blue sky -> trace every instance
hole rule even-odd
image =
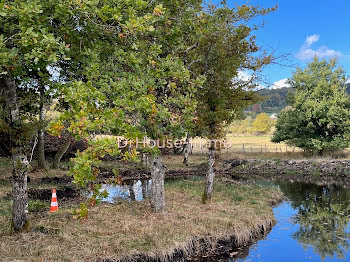
[[[265,86],[272,85],[276,82],[276,86],[283,86],[283,79],[290,78],[296,66],[305,67],[307,63],[315,54],[321,58],[339,57],[339,62],[350,76],[350,0],[336,0],[332,1],[326,0],[250,0],[250,4],[259,5],[265,7],[270,7],[278,4],[279,7],[277,11],[255,21],[258,23],[264,22],[265,27],[255,32],[257,39],[257,43],[262,47],[275,49],[278,55],[288,54],[288,61],[280,61],[291,66],[286,67],[277,65],[272,65],[265,69],[263,73],[267,79],[267,83],[262,84]],[[233,7],[235,3],[246,3],[246,0],[227,0],[228,4]]]

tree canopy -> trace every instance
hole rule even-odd
[[[271,56],[264,52],[260,53],[252,32],[259,27],[250,25],[254,17],[266,14],[273,10],[247,5],[229,8],[224,0],[220,5],[204,5],[201,0],[181,1],[125,1],[119,0],[65,1],[61,0],[31,1],[1,1],[0,8],[0,88],[3,116],[0,125],[10,134],[14,168],[14,228],[20,231],[27,223],[27,208],[28,204],[26,184],[29,165],[24,148],[30,144],[30,126],[36,125],[38,113],[42,111],[44,101],[54,97],[60,110],[59,117],[50,125],[50,133],[59,136],[63,131],[68,132],[77,140],[85,139],[89,146],[82,152],[78,152],[71,170],[76,185],[91,188],[94,192],[89,204],[94,204],[101,193],[97,179],[101,159],[107,154],[114,156],[123,155],[125,160],[137,160],[139,153],[135,142],[131,142],[127,151],[121,153],[116,136],[122,136],[130,140],[149,138],[156,140],[182,138],[196,126],[199,135],[210,138],[222,137],[225,126],[242,113],[244,107],[254,102],[256,97],[253,91],[254,83],[236,78],[240,69],[257,71],[271,61]],[[164,172],[159,149],[146,148],[155,157],[152,161],[152,190],[163,196]],[[96,139],[95,132],[115,136]],[[156,211],[164,211],[164,204],[157,207]]]
[[[273,142],[280,142],[284,141],[290,144],[301,148],[305,150],[320,153],[329,150],[340,150],[348,147],[350,140],[350,100],[345,91],[345,82],[346,80],[344,70],[338,66],[336,60],[321,60],[316,58],[304,69],[298,68],[290,80],[290,84],[295,90],[290,99],[291,108],[280,113],[277,120],[276,129],[272,139]]]
[[[252,124],[253,126],[253,130],[256,132],[263,134],[265,134],[270,131],[271,128],[273,124],[273,120],[265,113],[260,113],[262,114],[257,115],[256,119],[254,120]]]

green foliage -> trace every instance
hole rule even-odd
[[[53,94],[57,93],[52,80],[54,68],[57,68],[62,61],[68,61],[70,51],[68,39],[75,34],[77,25],[77,17],[79,10],[78,6],[74,3],[61,0],[55,1],[50,0],[46,1],[25,1],[20,0],[16,1],[1,1],[0,6],[0,77],[9,79],[15,81],[16,87],[17,104],[20,110],[20,114],[21,124],[12,123],[9,113],[6,109],[0,116],[0,125],[3,132],[16,139],[11,143],[24,148],[28,147],[30,141],[39,125],[37,115],[40,109],[40,102],[45,103],[51,99]],[[2,98],[0,97],[1,106],[2,104]]]
[[[49,207],[49,203],[47,202],[43,202],[39,200],[31,200],[33,201],[29,201],[28,209],[30,212],[41,211],[46,209],[46,211]]]
[[[198,47],[193,49],[190,53],[191,59],[191,70],[197,74],[205,76],[205,81],[202,87],[198,90],[197,95],[198,106],[197,109],[197,134],[209,138],[220,138],[224,136],[225,128],[242,115],[244,108],[257,102],[258,98],[256,94],[253,90],[256,86],[253,80],[243,81],[238,78],[239,71],[246,69],[255,72],[271,62],[272,57],[263,52],[258,54],[259,48],[255,42],[255,36],[251,33],[259,27],[249,27],[249,22],[254,18],[258,16],[264,15],[276,9],[260,9],[259,7],[243,5],[233,8],[229,8],[225,2],[218,6],[212,5],[208,5],[208,12],[200,14],[199,18],[202,22],[200,26],[198,38],[193,41],[197,41]]]
[[[73,215],[74,213],[74,218],[79,219],[84,219],[86,220],[88,216],[88,209],[86,205],[82,203],[81,204],[79,209],[74,210]]]
[[[350,101],[349,97],[345,92],[345,75],[343,69],[337,66],[336,60],[332,60],[328,61],[315,58],[313,62],[309,63],[306,69],[297,69],[290,81],[291,85],[296,89],[291,98],[291,108],[280,113],[277,120],[276,129],[272,141],[277,142],[285,141],[289,144],[302,148],[305,150],[321,153],[329,150],[340,150],[348,147],[350,140]]]
[[[284,88],[273,89],[269,89],[265,88],[258,91],[258,94],[263,97],[263,101],[260,102],[256,105],[260,108],[261,112],[264,112],[268,114],[278,113],[284,108],[287,106],[287,99],[289,95],[293,92],[293,88],[288,87],[284,87]],[[256,106],[254,106],[251,110],[253,111]]]
[[[92,199],[99,199],[99,187],[96,183],[96,178],[99,172],[98,166],[101,158],[107,153],[111,155],[123,154],[123,158],[128,161],[134,161],[140,154],[134,143],[129,144],[127,151],[120,152],[117,141],[113,138],[95,139],[90,135],[97,130],[101,134],[122,136],[130,140],[142,140],[146,137],[156,140],[179,138],[184,135],[187,127],[193,123],[196,102],[194,98],[195,91],[203,82],[202,78],[193,75],[186,67],[182,55],[187,46],[186,37],[194,32],[194,23],[197,23],[196,15],[201,7],[201,1],[167,1],[162,4],[158,4],[151,1],[88,1],[79,14],[81,29],[70,43],[70,62],[61,65],[75,71],[62,72],[66,81],[59,86],[59,99],[65,110],[51,127],[51,132],[57,135],[66,128],[76,139],[86,139],[90,146],[86,151],[77,153],[74,167],[71,171],[77,185],[84,187],[90,186],[93,193]],[[154,155],[160,153],[158,149],[145,148]]]
[[[257,71],[272,60],[270,55],[256,53],[259,49],[251,32],[258,27],[248,26],[252,18],[269,13],[272,9],[262,9],[258,7],[243,5],[231,9],[224,3],[219,7],[210,5],[204,9],[201,0],[179,1],[133,1],[111,0],[77,1],[52,0],[44,1],[35,0],[31,1],[19,0],[15,1],[2,1],[0,5],[0,74],[16,80],[20,101],[23,123],[35,123],[35,113],[30,107],[37,104],[39,91],[48,88],[50,92],[44,93],[48,100],[53,93],[57,99],[57,104],[62,112],[50,127],[51,133],[59,136],[62,131],[67,131],[78,140],[85,139],[90,145],[87,150],[78,153],[71,171],[78,186],[89,187],[93,192],[90,204],[98,202],[99,188],[96,181],[100,161],[105,154],[118,155],[122,153],[115,138],[97,139],[92,135],[96,132],[141,140],[145,137],[158,140],[180,138],[197,124],[200,135],[217,138],[222,135],[225,126],[242,113],[244,107],[257,101],[253,90],[254,84],[237,80],[238,71],[245,68]],[[132,142],[123,157],[130,162],[138,157],[138,150]],[[85,217],[85,207],[82,205],[80,217]],[[153,154],[158,154],[158,150],[147,149]],[[58,72],[55,76],[53,81],[53,70]]]
[[[348,226],[350,221],[350,209],[347,200],[350,198],[348,190],[341,189],[334,186],[322,187],[312,184],[308,184],[295,182],[286,184],[279,181],[279,187],[282,191],[284,195],[290,199],[292,207],[297,211],[296,221],[299,225],[297,230],[292,235],[293,239],[297,240],[300,244],[310,246],[323,260],[330,258],[342,260],[350,246],[348,241],[350,234],[348,230]]]
[[[247,116],[245,119],[241,120],[234,120],[230,126],[228,130],[229,133],[233,133],[235,135],[239,135],[243,134],[245,135],[254,133],[253,132],[253,130],[252,125],[254,120],[253,119],[251,116]]]
[[[269,132],[273,124],[273,120],[265,113],[260,113],[253,122],[253,130],[256,132],[263,134],[265,134]]]

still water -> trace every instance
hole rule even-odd
[[[144,180],[129,180],[122,183],[124,184],[102,184],[101,192],[106,190],[108,193],[108,197],[100,199],[104,202],[114,203],[119,199],[130,201],[143,201],[146,197],[150,196],[152,182],[149,178]],[[206,178],[202,176],[185,176],[180,178],[183,179],[193,181],[203,180]],[[171,181],[178,180],[178,177],[172,178],[170,177],[165,179],[166,182],[170,183]]]
[[[321,186],[310,184],[295,182],[275,182],[273,186],[278,187],[289,200],[282,203],[273,209],[277,222],[270,233],[262,240],[251,246],[247,257],[243,259],[231,259],[228,261],[281,261],[285,262],[290,261],[350,261],[350,191],[334,185],[330,186]]]
[[[141,201],[143,200],[150,195],[151,185],[151,180],[131,180],[124,183],[122,185],[116,184],[103,184],[101,188],[101,191],[105,191],[105,189],[108,193],[108,197],[100,199],[104,202],[106,202],[113,203],[119,199],[121,199],[131,201]]]
[[[273,209],[277,223],[266,237],[250,247],[249,252],[243,252],[248,255],[244,258],[226,260],[231,262],[236,261],[294,261],[350,261],[350,190],[333,185],[329,186],[319,186],[314,184],[310,184],[297,182],[283,182],[279,181],[273,182],[256,181],[256,183],[263,186],[279,188],[288,199]],[[106,184],[102,186],[102,190],[108,190],[109,196],[102,200],[112,203],[117,199],[122,199],[130,201],[141,201],[150,194],[151,186],[151,181],[147,180],[134,180],[122,185],[110,185]],[[190,180],[198,178],[194,177]]]

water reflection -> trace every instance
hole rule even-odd
[[[150,179],[143,180],[131,180],[123,181],[123,184],[102,184],[101,191],[102,193],[105,189],[108,193],[108,197],[101,199],[104,203],[105,202],[113,203],[120,199],[131,201],[141,201],[150,196],[151,188],[152,183]],[[198,181],[206,179],[202,176],[182,176],[181,179],[193,181]],[[181,177],[169,177],[165,179],[167,183],[171,183],[176,181]]]
[[[333,185],[329,186],[319,186],[314,184],[310,184],[295,182],[290,182],[274,181],[276,182],[258,181],[263,186],[271,186],[279,188],[289,200],[284,202],[274,209],[275,216],[277,220],[277,224],[267,236],[265,239],[259,241],[249,249],[249,254],[242,251],[238,258],[229,259],[229,261],[307,261],[350,261],[350,190]],[[105,190],[109,193],[108,197],[102,200],[113,204],[117,199],[122,199],[130,201],[141,201],[150,195],[151,185],[151,180],[130,180],[121,185],[103,184],[101,190]],[[191,180],[201,180],[203,177],[192,176],[184,178]],[[172,178],[168,178],[166,183],[173,183]]]
[[[122,185],[116,184],[103,184],[101,188],[101,192],[105,190],[108,192],[108,197],[101,199],[104,202],[114,203],[115,202],[119,199],[121,199],[131,201],[141,201],[148,197],[150,195],[151,185],[151,181],[149,180],[131,180],[129,181],[125,181]]]
[[[350,244],[350,191],[334,185],[330,186],[319,186],[314,184],[310,184],[295,182],[294,183],[277,181],[272,185],[279,187],[289,200],[274,208],[274,212],[277,220],[277,224],[266,238],[251,247],[248,256],[244,259],[232,259],[228,261],[303,261],[307,260],[312,261],[350,261],[350,254],[349,250]],[[266,187],[269,183],[264,182]]]
[[[291,205],[298,213],[295,218],[294,222],[299,224],[299,229],[291,236],[303,245],[308,245],[312,246],[315,252],[324,260],[327,256],[336,257],[340,259],[344,259],[350,245],[350,234],[349,230],[350,214],[350,192],[334,185],[327,187],[321,187],[313,184],[291,183],[288,184],[280,183],[280,188],[291,201]]]

